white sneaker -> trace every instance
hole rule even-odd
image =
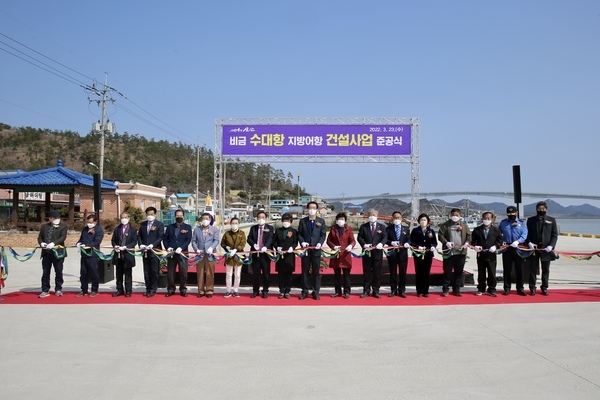
[[[58,297],[62,297],[63,295],[62,291],[59,290],[55,292],[55,295]]]
[[[476,296],[482,296],[483,293],[480,291],[479,290],[476,294]]]
[[[230,292],[226,292],[224,296],[224,298],[228,298],[232,296],[232,293]]]
[[[44,298],[49,296],[49,293],[47,292],[43,292],[39,294],[38,297],[39,298]]]

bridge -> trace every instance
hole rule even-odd
[[[487,191],[458,191],[456,192],[421,192],[419,197],[428,199],[440,197],[461,196],[467,197],[472,196],[496,197],[503,198],[513,198],[513,192]],[[355,200],[365,200],[377,198],[410,199],[412,193],[389,194],[391,193],[379,193],[381,194],[334,197],[329,196],[325,199],[329,202],[345,202]],[[596,200],[600,200],[600,195],[569,194],[547,193],[523,192],[521,196],[526,198],[549,199],[566,198],[571,199]]]

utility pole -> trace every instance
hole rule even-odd
[[[297,186],[297,205],[300,206],[300,171],[298,171],[297,178],[298,179]]]
[[[100,132],[101,135],[100,140],[100,150],[99,171],[100,179],[103,180],[103,175],[105,152],[105,133],[113,133],[113,124],[106,120],[106,104],[108,100],[113,103],[116,101],[112,98],[107,98],[108,92],[113,92],[115,90],[107,86],[107,73],[105,73],[103,89],[101,90],[95,89],[95,85],[92,88],[93,93],[99,96],[103,96],[101,100],[92,100],[88,98],[88,102],[96,101],[98,105],[102,107],[101,118],[101,122],[93,124],[93,131]]]

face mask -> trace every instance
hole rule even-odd
[[[291,223],[287,221],[286,221],[282,223],[283,227],[285,228],[289,228],[291,225]]]
[[[258,222],[258,224],[262,226],[263,225],[267,222],[266,221],[265,219],[259,219]]]
[[[128,224],[129,220],[130,219],[124,218],[122,219],[121,220],[121,224],[126,225]]]
[[[205,219],[204,218],[201,222],[201,225],[205,227],[209,226],[210,225],[210,221]]]
[[[422,228],[426,228],[428,225],[428,221],[424,219],[425,220],[420,220],[420,225]]]
[[[175,220],[177,223],[182,223],[184,219],[182,218],[184,217],[176,217]]]
[[[59,225],[61,220],[59,219],[55,219],[54,221],[53,219],[53,224],[55,225]]]
[[[95,224],[93,223],[88,223],[87,226],[90,230],[91,229],[95,227]]]
[[[394,219],[393,221],[394,225],[399,226],[401,225],[402,221],[401,219]]]
[[[369,216],[369,218],[368,218],[371,223],[373,223],[377,221],[377,217],[375,216]]]
[[[308,213],[311,216],[315,216],[317,214],[317,210],[315,209],[310,209],[309,208]]]
[[[546,211],[538,210],[537,213],[537,215],[541,217],[545,216],[547,212]]]
[[[511,221],[515,221],[516,219],[516,215],[508,215],[508,219]]]
[[[492,220],[491,222],[491,220],[483,220],[484,227],[485,226],[487,226],[491,225]]]
[[[152,222],[155,220],[155,216],[151,215],[148,215],[147,217],[147,221]]]
[[[235,232],[239,229],[239,225],[237,224],[232,224],[231,227],[234,232]]]
[[[460,218],[459,216],[452,216],[450,217],[451,221],[452,221],[456,223],[457,222],[461,219]]]
[[[345,220],[341,219],[336,221],[338,226],[340,227],[344,227],[345,224]]]

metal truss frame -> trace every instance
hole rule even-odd
[[[287,118],[282,118],[219,118],[215,120],[214,174],[214,183],[213,192],[218,199],[218,207],[221,218],[221,228],[224,224],[223,218],[224,212],[224,186],[226,175],[226,164],[231,163],[246,163],[250,162],[263,163],[395,163],[411,163],[411,220],[413,224],[419,214],[420,184],[420,164],[419,119],[415,117],[341,117]],[[224,156],[222,152],[223,125],[411,125],[411,154],[400,156],[314,156],[276,155],[270,156],[266,155]]]

